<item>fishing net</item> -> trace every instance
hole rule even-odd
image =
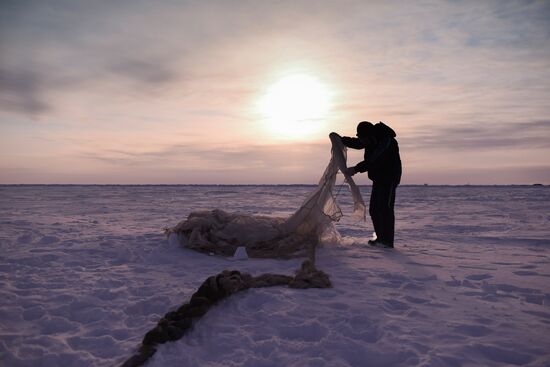
[[[334,225],[343,215],[335,196],[334,191],[338,169],[344,173],[345,182],[349,185],[354,203],[354,217],[365,221],[366,209],[358,187],[350,176],[345,173],[347,169],[346,161],[347,155],[346,148],[337,134],[331,133],[330,138],[332,146],[330,160],[317,186],[306,198],[301,206],[288,218],[275,217],[237,213],[230,213],[220,209],[192,212],[187,219],[168,229],[168,234],[176,234],[179,241],[185,247],[205,253],[227,256],[233,256],[239,247],[245,247],[248,256],[259,258],[287,258],[308,256],[314,261],[315,248],[319,244],[339,241],[339,235]]]
[[[141,367],[156,353],[158,344],[181,339],[203,315],[218,302],[245,289],[287,285],[292,288],[328,288],[332,286],[328,275],[315,267],[315,249],[318,244],[340,239],[333,224],[343,216],[342,212],[336,201],[334,190],[338,170],[344,173],[345,179],[350,187],[354,203],[354,216],[365,221],[366,213],[365,206],[359,190],[351,177],[346,174],[346,150],[337,134],[332,133],[330,137],[332,144],[332,153],[330,161],[317,186],[308,196],[294,214],[287,218],[282,218],[235,213],[231,213],[218,209],[207,211],[192,212],[187,219],[166,230],[170,236],[174,236],[186,247],[203,252],[232,256],[239,249],[245,247],[249,257],[287,258],[307,255],[310,259],[304,261],[294,276],[266,273],[255,277],[247,273],[242,273],[236,270],[226,270],[205,280],[189,301],[162,317],[154,328],[146,333],[137,351],[123,363],[121,367]]]

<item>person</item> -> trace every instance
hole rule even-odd
[[[368,178],[373,180],[369,208],[369,212],[377,238],[368,242],[372,246],[394,248],[395,219],[394,208],[396,189],[400,182],[402,173],[402,168],[398,145],[395,131],[382,122],[375,124],[365,121],[358,123],[356,137],[341,137],[343,145],[353,149],[364,149],[364,160],[352,167],[348,168],[347,174],[352,175],[368,171]]]

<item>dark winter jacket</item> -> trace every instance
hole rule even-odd
[[[354,167],[357,172],[363,172],[368,171],[368,177],[373,181],[384,181],[399,184],[401,178],[402,170],[398,144],[395,138],[396,136],[395,131],[380,121],[370,129],[369,134],[375,137],[377,142],[375,146],[365,146],[358,138],[346,137],[342,137],[342,143],[349,148],[358,149],[365,149],[364,160]]]

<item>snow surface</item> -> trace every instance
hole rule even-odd
[[[344,239],[343,244],[318,250],[318,267],[330,274],[335,288],[299,290],[282,287],[254,289],[240,293],[215,306],[182,340],[162,345],[147,366],[451,366],[550,365],[550,189],[546,187],[464,187],[406,186],[398,188],[396,250],[371,248],[365,244],[372,234],[372,224],[356,223],[346,216],[337,226]],[[312,186],[0,186],[0,366],[113,366],[121,363],[133,353],[146,332],[153,327],[162,315],[187,301],[204,279],[227,268],[259,274],[269,272],[292,274],[302,260],[236,260],[204,255],[183,249],[163,236],[162,228],[176,224],[194,210],[220,208],[230,211],[285,216],[297,209]],[[338,197],[345,214],[353,211],[348,191],[344,186]],[[371,188],[361,187],[366,199]]]

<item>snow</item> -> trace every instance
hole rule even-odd
[[[248,255],[245,246],[241,246],[239,247],[238,247],[233,256],[233,259],[237,260],[241,260],[248,259]],[[172,234],[172,236],[175,236],[175,234]]]
[[[301,290],[282,287],[251,289],[235,295],[211,309],[182,340],[161,345],[147,366],[451,366],[550,365],[550,188],[530,186],[403,186],[398,188],[396,207],[397,225],[395,250],[368,247],[366,243],[371,237],[373,226],[345,217],[336,225],[343,237],[342,245],[319,248],[317,266],[331,276],[334,288]],[[186,302],[204,279],[225,269],[236,269],[257,275],[268,272],[292,274],[302,260],[229,259],[192,252],[165,238],[161,229],[172,226],[195,210],[219,209],[288,217],[314,186],[0,186],[0,366],[114,366],[131,356],[147,331],[151,329],[162,315]],[[349,192],[344,187],[337,197],[345,214],[353,210]],[[366,199],[371,188],[360,187]]]

